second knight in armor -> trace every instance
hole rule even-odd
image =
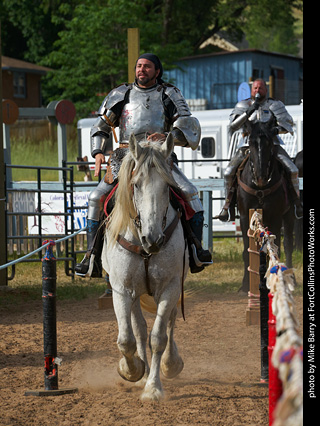
[[[287,111],[284,104],[280,101],[267,97],[267,87],[264,79],[257,79],[252,83],[251,98],[238,102],[235,107],[230,116],[230,129],[231,133],[240,132],[242,136],[238,145],[238,150],[228,165],[224,174],[225,183],[226,201],[225,205],[219,215],[214,218],[224,221],[235,220],[234,216],[230,215],[229,208],[234,191],[233,186],[237,170],[245,157],[248,146],[248,135],[246,127],[247,120],[254,122],[258,121],[267,122],[273,114],[276,121],[276,126],[274,130],[274,136],[273,140],[275,148],[275,154],[278,160],[282,165],[289,179],[289,187],[295,207],[296,216],[299,218],[303,216],[303,209],[299,197],[299,188],[298,169],[282,146],[283,144],[280,135],[288,132],[293,134],[293,119]]]
[[[90,261],[93,250],[97,260],[99,241],[95,244],[95,239],[99,226],[101,201],[114,187],[123,156],[127,154],[129,135],[134,133],[137,139],[164,140],[169,131],[174,137],[175,145],[193,149],[197,149],[200,139],[201,132],[198,120],[192,116],[188,106],[179,89],[169,84],[164,83],[161,78],[163,70],[162,65],[158,57],[152,54],[144,54],[139,57],[136,64],[136,78],[135,83],[121,85],[111,91],[103,101],[98,113],[99,117],[91,129],[91,153],[95,160],[95,177],[100,173],[101,164],[105,163],[105,157],[108,138],[115,127],[119,127],[120,141],[119,147],[111,155],[108,161],[106,176],[90,194],[88,206],[87,227],[87,238],[88,250],[82,262],[76,265],[76,274],[83,276],[89,275],[96,276],[100,274],[100,266],[97,262],[93,271]],[[172,171],[175,180],[188,203],[195,212],[194,216],[187,222],[187,226],[194,238],[193,252],[195,256],[191,260],[191,272],[199,272],[207,265],[212,263],[211,253],[201,247],[203,220],[203,208],[199,198],[197,189],[186,177],[173,162]]]

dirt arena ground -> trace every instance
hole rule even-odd
[[[139,400],[141,389],[138,385],[123,381],[116,371],[119,354],[116,344],[117,326],[113,310],[98,310],[97,298],[74,302],[66,301],[57,302],[58,355],[63,361],[59,369],[59,388],[78,387],[78,393],[51,397],[25,396],[25,391],[32,389],[44,389],[43,362],[43,326],[41,301],[25,305],[9,307],[0,309],[0,426],[54,425],[59,426],[93,425],[116,426],[134,425],[139,426],[185,425],[240,426],[268,426],[268,389],[259,384],[260,368],[259,327],[245,325],[246,297],[235,294],[220,295],[203,292],[186,299],[186,319],[184,323],[180,312],[176,326],[176,340],[185,364],[184,369],[177,379],[163,381],[165,400],[160,403],[146,403]],[[296,303],[300,321],[302,324],[302,297],[296,297]],[[153,315],[147,314],[148,325],[152,325]]]

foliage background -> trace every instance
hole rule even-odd
[[[70,99],[76,106],[78,117],[87,116],[98,108],[102,99],[98,94],[104,95],[116,85],[127,81],[127,28],[140,28],[140,53],[151,51],[161,58],[165,69],[172,67],[175,60],[185,56],[205,53],[199,46],[208,38],[222,31],[231,41],[247,40],[249,47],[289,54],[297,55],[299,38],[302,34],[301,19],[303,8],[302,0],[197,0],[195,8],[194,0],[101,0],[0,0],[0,14],[2,34],[2,55],[37,63],[53,68],[43,83],[44,106],[53,99]]]

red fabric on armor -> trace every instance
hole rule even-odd
[[[182,193],[181,196],[179,195],[170,187],[170,189],[177,199],[180,204],[183,208],[185,212],[185,216],[187,221],[191,219],[194,216],[195,212],[186,200],[184,199]]]

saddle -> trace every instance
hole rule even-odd
[[[176,211],[181,211],[182,215],[187,221],[191,219],[196,212],[191,208],[189,204],[186,200],[182,192],[177,188],[174,189],[170,186],[170,203]],[[103,219],[107,218],[111,213],[114,206],[114,201],[115,203],[114,197],[116,190],[118,186],[118,182],[114,187],[105,197],[103,201]]]
[[[177,212],[177,217],[181,219],[185,240],[187,241],[189,250],[189,260],[190,264],[194,263],[194,260],[191,254],[193,249],[191,247],[194,243],[195,237],[188,222],[194,215],[195,211],[191,208],[189,204],[186,200],[183,193],[177,188],[170,187],[170,203]],[[106,223],[106,220],[111,213],[114,206],[114,196],[118,186],[118,182],[107,196],[103,202],[103,210],[101,219],[102,223]],[[103,234],[98,232],[96,237],[101,239]],[[97,236],[100,234],[100,237]]]

